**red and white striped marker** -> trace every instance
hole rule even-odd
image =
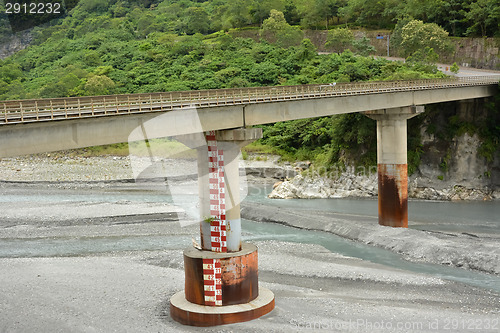
[[[224,166],[223,151],[222,149],[218,149],[215,135],[215,131],[211,131],[206,134],[206,138],[208,147],[209,179],[210,202],[211,230],[211,250],[215,252],[227,252],[226,231],[226,219],[225,196]]]
[[[204,290],[204,295],[205,305],[210,306],[222,306],[222,293],[221,270],[221,265],[220,260],[216,259],[203,259],[203,268]]]
[[[211,238],[211,250],[214,252],[227,252],[226,227],[225,190],[223,149],[218,149],[215,135],[215,131],[211,131],[206,134],[206,138],[208,147],[209,179],[210,207],[210,212],[211,220],[210,224]],[[203,259],[204,297],[206,306],[222,306],[221,262],[217,259]]]

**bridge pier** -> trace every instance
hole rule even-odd
[[[240,205],[239,158],[240,148],[263,136],[262,130],[257,128],[247,129],[238,129],[212,132],[205,135],[207,145],[197,148],[198,162],[198,178],[200,202],[200,214],[203,220],[200,227],[201,235],[201,245],[203,250],[214,251],[217,246],[213,241],[213,224],[220,220],[226,227],[226,240],[225,248],[217,252],[233,252],[241,250],[241,228]],[[219,215],[225,216],[222,220]]]
[[[254,245],[241,242],[241,233],[239,167],[238,155],[241,147],[261,137],[263,131],[257,128],[214,131],[205,133],[206,145],[197,148],[200,215],[203,219],[200,223],[201,249],[189,248],[184,251],[185,291],[178,292],[171,299],[170,313],[173,319],[185,325],[198,326],[212,326],[240,322],[255,319],[273,310],[274,306],[274,296],[272,292],[258,286],[258,260],[257,249]]]
[[[424,111],[424,106],[410,106],[406,107],[370,111],[364,112],[367,116],[377,121],[377,154],[378,176],[378,208],[379,224],[385,226],[408,228],[408,185],[407,162],[407,119],[411,118]]]

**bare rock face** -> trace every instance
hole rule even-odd
[[[303,198],[309,199],[318,198],[362,197],[369,197],[377,194],[377,175],[373,174],[365,176],[354,173],[354,168],[349,168],[336,179],[328,178],[327,176],[309,175],[296,175],[293,179],[285,181],[276,186],[273,191],[269,194],[269,198],[280,199]]]
[[[33,39],[33,37],[29,29],[25,31],[14,34],[12,34],[7,40],[0,43],[0,59],[3,59],[25,48],[30,44]]]
[[[491,178],[491,174],[489,170],[492,166],[488,164],[485,157],[481,156],[478,152],[481,142],[477,134],[464,133],[464,134],[454,138],[445,154],[439,152],[435,146],[430,148],[428,153],[423,157],[423,161],[416,175],[412,176],[409,185],[409,196],[414,198],[436,200],[487,200],[496,199],[500,188],[500,184]],[[426,142],[433,139],[426,138]],[[441,156],[437,161],[436,156]]]
[[[419,174],[420,184],[440,188],[444,188],[459,184],[466,187],[485,187],[491,183],[490,179],[487,177],[489,168],[486,159],[478,153],[481,142],[477,134],[470,135],[468,132],[453,139],[446,151],[439,151],[437,145],[429,147],[429,151],[424,154],[422,163],[419,169]]]
[[[500,184],[500,157],[498,151],[491,162],[480,153],[482,142],[477,130],[460,131],[452,139],[446,139],[447,133],[452,126],[467,128],[481,128],[488,120],[485,105],[480,101],[475,100],[440,105],[439,115],[434,118],[434,124],[425,123],[420,130],[421,142],[424,152],[421,157],[421,162],[417,171],[411,178],[409,185],[409,193],[410,197],[425,199],[452,200],[490,200],[499,198]],[[432,133],[427,133],[430,125],[435,127],[436,131]],[[449,123],[453,120],[454,124]]]
[[[465,133],[464,135],[457,137],[452,147],[453,154],[451,157],[451,166],[449,172],[450,177],[457,181],[466,182],[470,183],[472,185],[482,185],[481,178],[488,170],[485,159],[484,157],[479,156],[478,152],[481,142],[477,134],[471,135]]]
[[[489,170],[500,170],[500,161],[496,160],[492,164],[488,164],[485,158],[478,153],[481,141],[477,134],[472,135],[465,133],[453,139],[445,156],[447,166],[445,171],[439,165],[443,158],[437,146],[430,146],[417,173],[411,176],[409,180],[408,193],[410,198],[430,200],[493,200],[500,199],[500,178],[495,171],[493,175]],[[281,199],[298,198],[322,198],[363,197],[376,196],[378,191],[377,177],[376,173],[356,173],[354,168],[350,167],[337,177],[333,177],[305,174],[300,174],[289,180],[283,182],[276,186],[269,196],[271,198]],[[432,135],[423,139],[424,143],[433,141]]]
[[[488,162],[486,158],[479,153],[482,142],[477,134],[464,133],[454,137],[449,143],[439,139],[434,135],[421,131],[421,140],[424,150],[421,163],[416,173],[409,178],[408,194],[410,198],[430,200],[495,200],[500,199],[500,158],[496,157],[492,162]],[[350,167],[339,175],[331,176],[314,175],[314,172],[306,172],[281,183],[275,187],[269,197],[282,199],[291,198],[320,198],[363,197],[376,196],[378,191],[377,176],[375,172],[356,172],[354,167]],[[466,120],[474,117],[471,113],[476,105],[469,103],[460,106],[459,115]]]

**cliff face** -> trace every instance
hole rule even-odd
[[[453,103],[447,103],[431,106],[428,115],[420,128],[423,153],[421,157],[421,163],[416,173],[411,177],[410,195],[417,197],[439,199],[467,199],[500,198],[500,155],[498,150],[491,154],[486,154],[482,147],[484,143],[480,133],[491,119],[487,107],[489,101],[479,100],[473,100]]]
[[[3,59],[29,46],[33,39],[32,32],[29,30],[23,31],[15,34],[9,35],[11,36],[5,38],[0,44],[0,59]]]
[[[414,174],[409,178],[409,196],[414,198],[442,200],[483,200],[500,199],[500,150],[484,152],[484,130],[489,122],[493,121],[492,117],[495,113],[487,109],[488,100],[474,100],[431,105],[426,107],[426,112],[409,125],[419,127],[421,147],[420,165]],[[358,168],[350,167],[337,177],[331,178],[300,175],[277,186],[270,197],[277,198],[320,198],[352,196],[356,197],[377,196],[377,181],[375,172],[359,172]]]
[[[500,69],[500,51],[499,53],[500,41],[498,38],[454,38],[453,40],[457,46],[453,57],[453,61],[462,66],[478,68],[493,69],[497,70]]]

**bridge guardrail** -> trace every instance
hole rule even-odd
[[[146,93],[123,95],[114,95],[22,100],[0,101],[0,125],[43,121],[60,120],[72,118],[83,118],[147,112],[167,111],[192,107],[202,108],[218,106],[269,102],[300,99],[334,97],[404,91],[409,91],[494,84],[499,82],[500,76],[478,76],[472,77],[437,79],[427,79],[403,81],[373,81],[348,83],[303,85],[221,89],[175,92]]]

